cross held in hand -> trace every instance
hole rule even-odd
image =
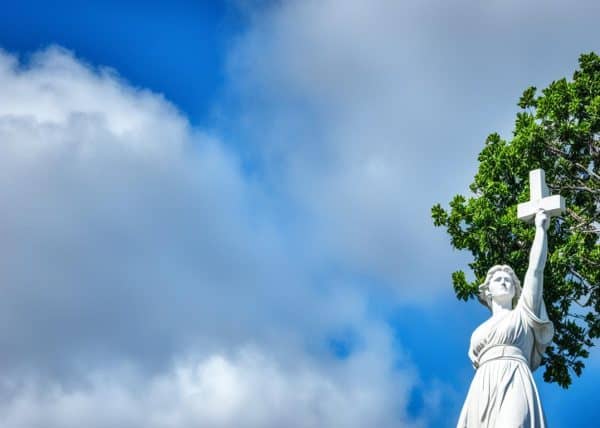
[[[530,201],[523,203],[517,205],[517,217],[522,221],[531,222],[534,218],[537,212],[541,209],[545,211],[549,217],[557,216],[565,211],[565,201],[563,197],[559,195],[550,196],[548,188],[545,181],[545,173],[543,169],[536,169],[529,172],[530,184]]]

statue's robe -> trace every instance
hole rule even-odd
[[[486,321],[475,330],[471,338],[469,354],[476,371],[458,421],[458,428],[546,428],[546,423],[542,407],[532,373],[540,364],[543,352],[552,339],[554,332],[553,325],[549,319],[543,301],[537,314],[528,304],[526,299],[522,295],[515,308],[498,318]]]

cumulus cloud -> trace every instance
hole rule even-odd
[[[167,371],[144,377],[128,366],[88,373],[84,379],[84,385],[76,388],[55,383],[43,384],[30,379],[13,388],[9,398],[0,402],[0,419],[4,425],[15,428],[124,427],[181,427],[200,426],[209,428],[226,427],[252,428],[283,427],[337,427],[394,426],[417,427],[423,424],[409,420],[404,411],[396,407],[398,402],[406,402],[414,378],[409,370],[395,372],[391,375],[380,355],[358,353],[348,360],[334,365],[327,370],[323,367],[304,364],[283,365],[255,347],[246,347],[231,355],[214,354],[200,360],[189,358],[176,364]]]
[[[405,409],[419,378],[409,360],[400,359],[392,333],[382,326],[372,326],[363,293],[349,281],[326,287],[314,280],[310,260],[290,239],[276,212],[284,203],[269,197],[258,182],[243,174],[239,160],[217,137],[192,128],[183,115],[163,97],[123,81],[115,71],[85,64],[63,48],[51,47],[21,61],[12,54],[0,52],[0,92],[7,95],[0,100],[0,340],[0,422],[7,427],[205,426],[209,427],[344,426],[414,426]],[[343,336],[348,330],[355,339],[343,355],[336,355],[329,342],[334,335]]]

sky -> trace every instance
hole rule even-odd
[[[599,3],[595,1],[499,1],[295,0],[39,2],[24,0],[3,5],[0,33],[0,425],[11,428],[190,427],[454,427],[474,371],[466,354],[471,333],[489,314],[476,301],[458,302],[453,293],[450,274],[470,262],[470,254],[454,251],[444,231],[433,227],[429,208],[468,191],[485,137],[494,131],[510,139],[519,96],[527,86],[546,87],[551,81],[572,75],[581,52],[600,51]],[[596,396],[600,373],[600,354],[593,348],[584,373],[568,390],[542,382],[542,368],[534,374],[551,427],[592,427],[599,416]]]

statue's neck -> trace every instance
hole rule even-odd
[[[492,312],[492,316],[495,317],[503,314],[512,310],[512,301],[502,301],[492,300],[491,305]]]

